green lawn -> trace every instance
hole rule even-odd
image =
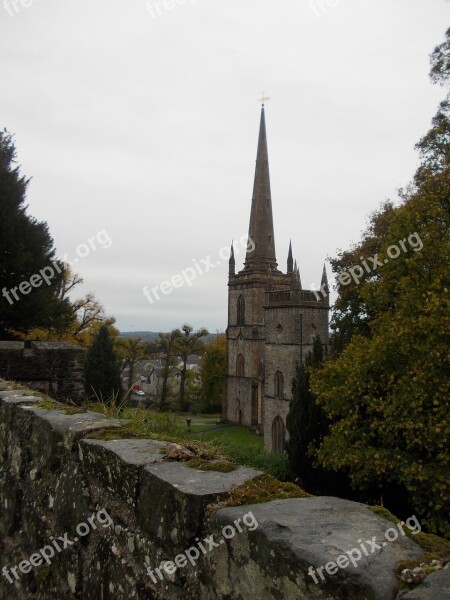
[[[220,442],[220,444],[246,447],[251,446],[257,448],[263,448],[263,438],[250,432],[245,427],[234,425],[216,426],[220,419],[220,414],[214,415],[196,415],[192,417],[191,426],[192,435],[190,437],[194,439]],[[185,426],[186,422],[186,416],[180,417],[179,420],[181,426]],[[209,430],[217,426],[218,429]]]
[[[203,434],[198,438],[212,441],[216,440],[226,445],[252,446],[256,448],[263,448],[263,436],[258,436],[248,431],[246,428],[238,426],[228,426],[216,431],[211,431]]]

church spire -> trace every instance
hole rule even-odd
[[[249,231],[249,244],[245,262],[245,270],[249,269],[266,272],[269,265],[273,271],[277,271],[271,198],[269,169],[264,104],[261,109],[261,117],[255,173]]]
[[[290,240],[289,249],[287,263],[287,274],[292,274],[293,272],[293,264],[292,245]]]
[[[235,261],[234,252],[233,241],[231,244],[231,248],[229,262],[229,275],[235,275]]]

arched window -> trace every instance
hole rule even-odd
[[[237,304],[237,325],[240,326],[245,325],[245,302],[243,297],[242,295],[238,297]]]
[[[238,354],[236,364],[236,373],[238,377],[244,377],[245,371],[245,362],[244,358],[242,354]]]
[[[236,421],[239,425],[242,424],[242,417],[243,417],[241,408],[239,406],[236,410],[236,418],[235,416]]]
[[[283,375],[281,371],[277,371],[275,374],[274,379],[274,393],[275,397],[279,398],[283,398],[283,390],[284,380]]]
[[[272,452],[277,453],[283,453],[285,446],[285,427],[283,422],[279,415],[274,420],[272,426]]]

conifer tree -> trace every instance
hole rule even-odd
[[[112,398],[114,402],[121,399],[123,394],[121,382],[119,361],[115,351],[113,342],[107,325],[102,325],[95,335],[92,345],[88,351],[85,368],[85,391],[88,397],[93,398],[97,398],[106,403],[111,401]]]
[[[324,353],[323,346],[319,336],[315,336],[312,352],[307,355],[305,363],[299,366],[292,386],[292,397],[286,423],[289,434],[289,439],[285,445],[292,474],[300,478],[302,485],[311,490],[313,485],[317,485],[317,474],[311,454],[311,450],[319,445],[320,440],[327,430],[327,421],[321,408],[316,404],[314,395],[310,389],[310,375],[311,369],[319,368],[323,361]]]
[[[16,158],[16,150],[12,136],[6,131],[0,131],[0,324],[0,339],[10,339],[26,333],[35,327],[56,329],[64,326],[72,318],[70,300],[59,297],[64,278],[64,264],[56,259],[54,245],[46,223],[39,221],[27,214],[25,202],[27,189],[29,181],[21,174]],[[38,276],[46,268],[47,281]]]

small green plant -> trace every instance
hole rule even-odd
[[[67,414],[72,415],[86,412],[86,408],[75,404],[64,404],[56,401],[49,398],[45,398],[37,403],[35,406],[41,409],[48,410],[58,410],[63,411]]]
[[[88,397],[86,400],[87,408],[96,412],[100,412],[109,418],[119,418],[123,416],[123,411],[126,404],[128,393],[123,397],[121,392],[113,391],[109,397],[104,398],[101,392],[98,394],[94,388],[92,388],[92,393],[96,400],[93,404]]]
[[[266,474],[247,481],[243,484],[232,491],[229,498],[224,505],[229,506],[239,506],[249,504],[270,502],[277,499],[300,498],[306,498],[311,496],[293,483],[281,482],[270,475]]]

